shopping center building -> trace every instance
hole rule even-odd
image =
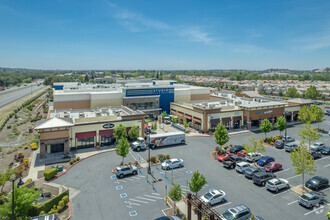
[[[261,121],[267,118],[274,124],[276,121],[277,117],[284,116],[288,122],[297,121],[298,113],[301,108],[306,105],[309,106],[312,104],[311,100],[298,99],[294,99],[286,101],[266,99],[261,97],[255,98],[239,97],[232,94],[218,93],[212,95],[212,100],[205,101],[185,102],[171,103],[171,114],[177,115],[180,123],[187,122],[192,127],[202,132],[214,131],[217,125],[221,123],[226,126],[227,129],[233,129],[258,127],[260,125]]]
[[[104,146],[113,144],[115,140],[113,136],[115,127],[121,124],[125,126],[127,133],[133,125],[134,126],[138,127],[140,136],[144,136],[144,123],[145,113],[138,110],[133,110],[124,106],[115,108],[106,108],[78,110],[52,110],[48,119],[44,119],[37,122],[34,129],[37,130],[40,135],[40,157],[43,158],[48,154],[58,152],[69,153],[70,150],[75,149],[89,148],[97,146]]]

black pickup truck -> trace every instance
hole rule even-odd
[[[222,162],[224,167],[229,168],[234,168],[236,167],[236,163],[238,163],[246,160],[244,159],[246,158],[241,157],[234,155],[236,156],[232,156],[227,159],[224,159]]]

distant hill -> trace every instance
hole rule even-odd
[[[330,74],[330,67],[328,67],[326,68],[313,70],[313,72],[320,73],[328,73],[329,72]]]

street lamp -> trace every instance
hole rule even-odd
[[[150,158],[150,147],[151,149],[150,140],[150,133],[151,133],[149,129],[147,127],[148,142],[148,172],[147,170],[148,174],[151,174],[151,170],[150,163],[151,165]]]

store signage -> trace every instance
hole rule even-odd
[[[210,119],[220,119],[220,116],[218,115],[214,116],[211,116]]]
[[[238,112],[233,113],[237,116],[241,113],[239,112]]]
[[[112,128],[116,125],[112,124],[105,124],[104,123],[103,128],[108,129]]]
[[[268,114],[274,112],[271,110],[267,111],[265,111],[264,114]]]

